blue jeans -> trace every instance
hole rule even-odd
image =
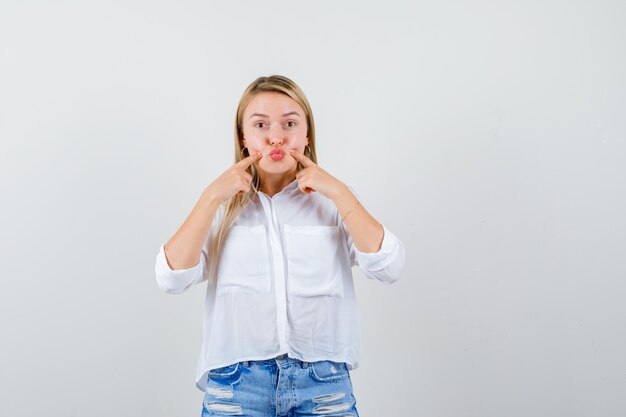
[[[337,417],[342,416],[358,416],[350,375],[345,363],[329,361],[305,362],[282,355],[275,358],[257,361],[243,361],[209,371],[207,379],[207,388],[203,401],[202,417],[214,415],[233,415],[257,417],[293,417],[316,416]]]

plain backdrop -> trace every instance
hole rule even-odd
[[[626,4],[622,1],[247,1],[0,1],[0,256],[0,416],[199,416],[203,394],[193,384],[200,346],[204,284],[176,297],[159,291],[153,274],[157,250],[184,221],[205,186],[232,164],[234,110],[246,86],[260,75],[283,74],[300,84],[312,106],[316,122],[319,165],[356,189],[367,209],[405,243],[407,264],[399,281],[389,286],[365,278],[356,267],[354,275],[364,340],[360,367],[351,374],[361,417],[412,416],[447,417],[626,416],[626,265]]]

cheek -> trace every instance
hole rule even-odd
[[[307,144],[308,141],[306,137],[306,132],[303,134],[299,134],[292,139],[290,147],[295,148],[300,150],[304,149]]]
[[[245,135],[246,140],[245,145],[250,149],[259,150],[262,145],[262,141],[253,135],[249,135],[251,136]]]

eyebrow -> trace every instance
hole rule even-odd
[[[291,115],[295,115],[299,117],[300,117],[299,113],[295,112],[297,111],[291,111],[293,112],[286,113],[281,116],[284,117]],[[251,118],[255,116],[258,116],[267,118],[270,116],[263,114],[258,113],[254,113],[249,117]]]

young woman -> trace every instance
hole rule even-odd
[[[196,386],[204,392],[202,415],[291,416],[327,415],[358,416],[349,372],[358,366],[360,347],[359,323],[351,267],[358,264],[367,277],[386,283],[397,281],[404,263],[404,247],[397,237],[367,212],[351,188],[317,165],[313,115],[305,95],[295,83],[283,75],[256,78],[248,87],[238,103],[235,126],[235,163],[205,188],[190,214],[172,237],[160,247],[155,268],[157,284],[166,293],[180,294],[196,283],[207,281],[203,343],[196,375]]]

